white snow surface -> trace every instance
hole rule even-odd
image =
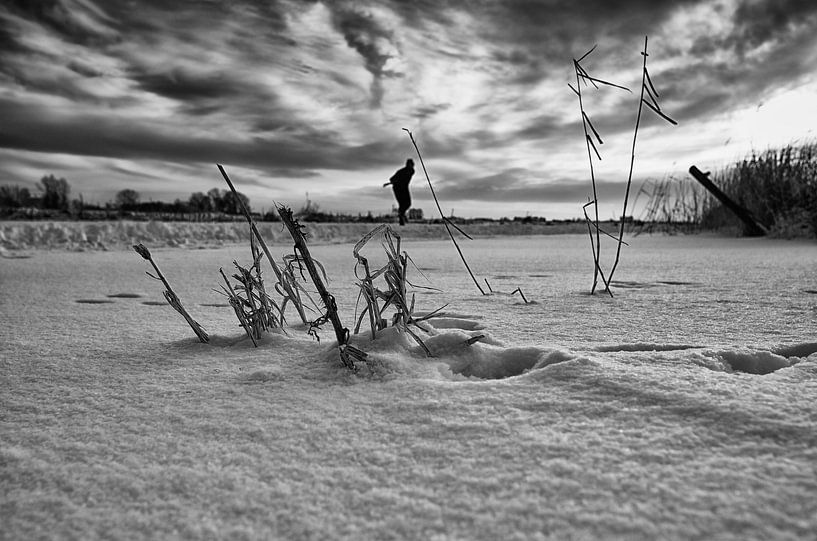
[[[249,242],[249,229],[245,221],[223,222],[121,221],[0,221],[0,253],[18,250],[37,249],[56,249],[77,251],[94,250],[125,249],[139,241],[151,247],[184,247],[191,248],[214,247]],[[566,231],[581,232],[585,225],[577,223],[564,223],[554,224],[511,222],[481,222],[467,225],[469,236],[478,237],[503,235],[560,234]],[[330,243],[355,242],[379,224],[368,223],[307,223],[311,242]],[[429,223],[413,223],[400,229],[404,238],[421,239],[448,239],[444,225]],[[292,239],[281,222],[260,222],[256,225],[266,242],[290,244]]]
[[[410,269],[411,282],[438,289],[416,289],[417,311],[444,310],[422,337],[434,356],[427,358],[415,342],[395,329],[353,336],[354,344],[368,353],[372,366],[354,375],[339,364],[330,325],[323,327],[320,344],[310,339],[292,311],[287,333],[269,333],[256,348],[244,337],[225,298],[216,293],[218,269],[249,261],[247,246],[153,249],[153,256],[188,310],[211,333],[211,344],[200,344],[182,318],[162,300],[161,285],[143,274],[150,266],[131,250],[89,251],[46,250],[6,251],[0,261],[0,539],[809,539],[817,528],[817,246],[813,242],[702,237],[635,237],[624,251],[612,297],[589,294],[593,265],[586,235],[484,237],[461,245],[480,283],[490,282],[493,294],[481,296],[449,241],[408,239],[402,245],[422,272]],[[351,242],[312,245],[311,249],[328,271],[344,324],[353,327],[356,293]],[[290,242],[274,240],[271,247],[277,257],[289,250]],[[519,286],[530,303],[510,293]]]

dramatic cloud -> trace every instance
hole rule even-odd
[[[41,175],[54,174],[68,178],[74,191],[103,200],[122,188],[137,188],[145,198],[172,199],[221,185],[215,162],[226,164],[259,209],[275,200],[299,204],[306,192],[326,210],[383,212],[391,207],[390,193],[379,186],[415,151],[402,127],[413,131],[441,199],[461,215],[507,215],[529,212],[568,217],[579,216],[591,189],[577,99],[567,85],[576,83],[571,61],[598,45],[583,64],[595,76],[629,87],[632,93],[608,87],[585,89],[585,108],[604,139],[598,171],[601,201],[618,206],[629,163],[645,35],[649,35],[649,69],[665,110],[680,123],[676,128],[647,113],[637,147],[636,182],[684,172],[693,162],[710,170],[759,148],[809,138],[817,109],[817,3],[805,0],[649,0],[562,2],[548,0],[468,1],[451,0],[178,2],[111,0],[7,0],[0,9],[0,183],[33,186]],[[414,182],[415,202],[429,214],[436,213],[421,171]]]

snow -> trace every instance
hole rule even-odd
[[[817,279],[817,246],[813,242],[701,237],[635,237],[623,254],[615,298],[587,295],[593,271],[586,236],[561,235],[485,238],[462,244],[476,275],[489,280],[496,294],[480,296],[448,241],[411,238],[403,246],[431,283],[414,274],[413,281],[439,290],[417,290],[418,309],[428,312],[447,305],[423,339],[435,357],[427,358],[413,340],[394,329],[352,337],[372,358],[372,368],[355,375],[340,366],[329,326],[323,329],[321,343],[309,339],[302,324],[266,336],[256,349],[244,338],[225,299],[217,294],[218,268],[249,260],[247,247],[227,243],[218,249],[149,248],[185,306],[213,337],[210,344],[200,344],[185,323],[162,299],[160,285],[143,274],[148,265],[131,250],[88,251],[44,250],[29,242],[19,258],[0,258],[0,517],[3,538],[466,539],[690,539],[804,539],[817,530]],[[310,247],[328,270],[344,324],[352,326],[356,295],[351,242],[328,240]],[[270,244],[274,255],[283,255],[291,243],[277,239]],[[509,294],[520,286],[532,304]]]
[[[0,253],[16,250],[39,249],[64,249],[78,251],[90,250],[129,249],[132,244],[141,242],[152,248],[161,246],[194,248],[213,247],[249,242],[248,229],[245,221],[225,222],[174,222],[120,220],[122,221],[0,221]],[[467,225],[470,236],[522,235],[563,233],[567,231],[581,232],[585,226],[579,222],[554,224],[511,222],[484,222]],[[355,242],[378,225],[370,223],[309,223],[310,242]],[[445,228],[437,224],[413,223],[401,230],[405,238],[426,239],[448,239]],[[267,242],[291,244],[289,234],[280,222],[260,222],[257,227]]]

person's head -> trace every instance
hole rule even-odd
[[[408,158],[410,159],[407,159],[406,164],[407,167],[414,167],[414,163],[412,159]]]

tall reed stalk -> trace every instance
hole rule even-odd
[[[458,244],[451,230],[452,225],[458,231],[468,238],[471,239],[467,234],[445,217],[435,192],[419,149],[411,131],[405,128],[402,129],[407,132],[416,151],[436,205],[448,233],[462,261],[474,283],[482,295],[487,295],[475,277]]]
[[[678,123],[662,112],[657,100],[659,96],[650,78],[647,67],[647,57],[649,56],[647,51],[648,37],[645,36],[644,44],[642,72],[641,90],[633,137],[630,164],[622,211],[620,219],[620,225],[615,259],[605,284],[608,291],[616,269],[619,263],[627,214],[627,209],[634,168],[637,137],[642,115],[643,106],[646,105],[659,116],[674,125]],[[645,94],[649,97],[650,101],[645,101]]]
[[[643,58],[641,87],[632,144],[630,166],[623,201],[623,208],[620,218],[618,236],[609,235],[600,228],[598,196],[594,163],[594,154],[597,160],[602,160],[596,144],[596,140],[600,146],[603,142],[598,131],[594,128],[585,110],[582,89],[592,84],[597,90],[602,84],[631,92],[628,88],[590,76],[581,63],[585,59],[595,50],[595,46],[577,60],[573,60],[574,69],[576,76],[576,88],[569,85],[578,98],[590,170],[593,199],[582,207],[588,227],[594,264],[594,274],[591,294],[594,294],[598,285],[598,278],[601,277],[606,292],[612,297],[611,284],[620,260],[622,246],[626,244],[623,239],[635,162],[636,143],[644,105],[660,117],[673,124],[678,124],[663,112],[658,102],[658,94],[647,71],[647,47],[648,39],[645,35],[644,48],[641,54]],[[609,236],[615,240],[616,244],[615,258],[606,277],[601,265],[601,235]],[[589,205],[594,205],[594,217],[592,221],[586,210]]]
[[[233,184],[222,165],[216,164],[219,170],[237,200],[254,236],[255,236],[272,268],[281,287],[285,293],[285,299],[281,308],[284,309],[287,300],[291,301],[304,324],[309,322],[301,299],[297,282],[292,279],[291,275],[282,271],[272,256],[249,211],[244,204],[243,200],[239,197]]]
[[[593,154],[598,160],[602,160],[594,139],[600,145],[604,144],[598,132],[593,126],[585,110],[582,89],[590,85],[598,90],[599,84],[621,89],[630,92],[628,88],[600,79],[592,77],[581,64],[598,46],[594,46],[580,58],[572,60],[576,77],[576,87],[568,85],[577,96],[581,117],[590,171],[593,199],[589,202],[583,208],[588,226],[594,263],[594,274],[591,295],[596,291],[600,274],[606,287],[606,291],[612,296],[609,286],[604,278],[601,263],[601,234],[597,188]],[[586,207],[592,204],[594,208],[594,218],[592,222],[587,214]]]

